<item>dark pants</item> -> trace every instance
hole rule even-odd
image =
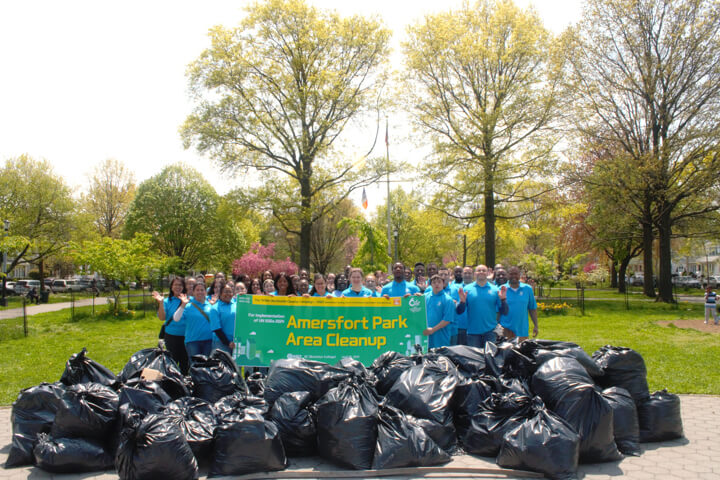
[[[468,345],[467,329],[458,329],[457,340],[457,345]]]
[[[212,340],[204,340],[202,341],[195,341],[187,342],[185,345],[190,366],[192,366],[193,362],[192,357],[196,355],[200,355],[209,356],[212,350]]]
[[[187,375],[189,370],[188,355],[185,346],[185,337],[173,335],[166,333],[164,339],[167,350],[178,365],[182,374]]]
[[[467,339],[468,345],[473,347],[484,348],[486,342],[491,342],[495,343],[497,339],[497,336],[494,330],[480,334],[467,334]]]

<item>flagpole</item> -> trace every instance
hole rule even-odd
[[[386,170],[387,179],[386,177],[387,189],[387,238],[388,242],[387,251],[388,257],[392,259],[392,248],[390,211],[391,209],[390,186],[390,169],[389,148],[388,125],[388,118],[386,115],[386,134],[385,138],[386,144]],[[389,266],[391,272],[392,265]]]

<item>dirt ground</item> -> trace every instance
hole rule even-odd
[[[675,325],[676,327],[686,329],[694,329],[703,332],[716,334],[720,335],[720,325],[714,325],[712,318],[711,317],[708,324],[704,324],[704,319],[681,319],[670,321],[662,321],[656,322],[662,326],[667,326],[671,323]]]

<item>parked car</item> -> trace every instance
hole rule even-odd
[[[644,284],[644,276],[641,274],[635,273],[637,274],[632,275],[630,278],[629,284],[632,286],[643,286]]]
[[[40,293],[41,289],[41,285],[39,280],[23,279],[25,280],[19,280],[15,283],[14,290],[15,288],[15,293],[20,295],[25,294],[31,289],[34,288],[36,292]]]
[[[690,288],[701,288],[700,280],[687,276],[674,277],[673,281],[674,285],[679,288],[689,289]]]
[[[6,281],[5,284],[5,293],[7,294],[11,294],[15,293],[14,288],[15,286],[15,282],[13,281]]]
[[[707,287],[708,285],[712,288],[717,288],[720,283],[720,276],[711,276],[703,278],[702,283],[703,288]]]

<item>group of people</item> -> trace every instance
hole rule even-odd
[[[432,262],[426,265],[419,261],[413,268],[398,262],[393,265],[389,276],[381,271],[365,275],[361,269],[347,266],[342,273],[312,274],[301,268],[296,275],[266,271],[256,279],[241,274],[230,280],[222,273],[217,273],[208,288],[204,276],[171,279],[168,298],[157,292],[152,293],[158,304],[158,317],[164,322],[161,334],[168,350],[178,363],[183,373],[187,373],[192,357],[199,354],[208,355],[216,348],[232,353],[236,312],[235,301],[237,295],[311,296],[326,297],[403,297],[413,295],[425,295],[427,327],[422,333],[427,336],[430,348],[460,344],[482,347],[487,343],[496,341],[498,324],[502,326],[502,335],[510,340],[516,337],[521,341],[529,337],[528,315],[534,324],[533,337],[538,335],[537,307],[532,286],[526,283],[519,268],[511,267],[507,270],[501,265],[490,267],[483,265],[448,268]]]

